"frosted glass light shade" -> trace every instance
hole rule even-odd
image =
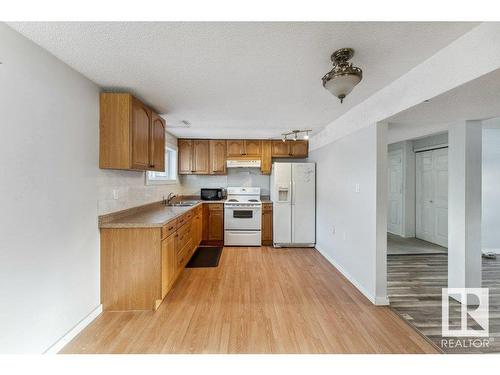
[[[326,82],[324,86],[329,91],[335,96],[342,100],[346,97],[361,80],[361,76],[354,74],[345,74],[333,78]]]

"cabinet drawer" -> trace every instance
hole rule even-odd
[[[188,224],[183,226],[178,230],[177,245],[178,243],[177,248],[180,252],[190,238],[191,236],[191,226],[192,225]]]
[[[186,219],[186,221],[190,221],[188,220],[192,219],[193,215],[193,210],[188,211],[185,215]]]
[[[184,267],[187,262],[189,261],[191,254],[190,249],[191,251],[192,241],[190,237],[187,242],[182,248],[180,251],[178,251],[176,256],[177,260],[177,267]]]
[[[162,227],[162,239],[163,239],[169,236],[175,232],[177,227],[177,220],[172,220]]]
[[[178,229],[184,225],[187,221],[186,214],[184,214],[178,218],[177,219],[176,228]]]

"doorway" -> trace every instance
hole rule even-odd
[[[415,201],[416,207],[416,238],[445,247],[448,247],[448,147],[416,152],[416,197]]]

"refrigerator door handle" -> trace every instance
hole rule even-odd
[[[294,205],[295,205],[296,200],[295,199],[295,187],[296,189],[295,181],[292,181],[291,184],[291,204]]]

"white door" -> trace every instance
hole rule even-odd
[[[389,152],[388,157],[388,218],[387,228],[388,232],[398,235],[402,235],[403,196],[403,154],[402,150],[397,150]]]
[[[446,247],[448,246],[448,148],[433,150],[416,153],[416,237]]]
[[[278,244],[287,244],[291,243],[292,238],[291,213],[291,194],[292,196],[291,182],[292,178],[291,173],[291,167],[289,163],[273,163],[271,183],[273,206],[273,243]]]
[[[315,244],[315,163],[292,163],[292,244]]]

